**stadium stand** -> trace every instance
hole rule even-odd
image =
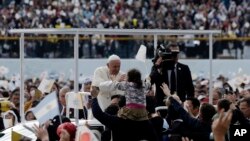
[[[246,58],[246,51],[249,47],[250,13],[250,2],[247,0],[215,0],[211,1],[189,0],[100,0],[48,0],[44,1],[38,0],[2,0],[0,8],[0,25],[1,29],[0,42],[0,58],[14,58],[19,57],[18,40],[15,36],[8,33],[8,29],[15,28],[121,28],[154,29],[197,29],[201,30],[208,29],[221,29],[223,34],[218,36],[223,39],[227,37],[227,40],[217,40],[214,44],[214,58],[230,58],[230,56],[234,58]],[[89,37],[81,37],[80,48],[80,52],[79,56],[82,58],[102,58],[114,53],[118,54],[123,58],[133,58],[141,43],[145,44],[148,48],[147,58],[152,58],[154,49],[151,37],[141,37],[140,40],[134,40],[136,37],[126,36],[119,36],[120,40],[111,39],[118,36],[106,36],[96,35]],[[26,57],[51,58],[67,58],[73,56],[73,39],[67,36],[45,35],[42,37],[32,38],[26,41],[25,47]],[[183,40],[179,42],[181,48],[182,58],[208,58],[208,46],[206,41],[200,40]],[[166,42],[166,40],[159,40],[159,42]]]

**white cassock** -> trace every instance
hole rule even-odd
[[[97,97],[98,101],[98,102],[100,106],[103,111],[111,104],[111,96],[116,95],[124,95],[124,92],[119,90],[115,90],[113,91],[100,91]],[[101,66],[103,67],[99,67],[95,70],[92,82],[92,86],[100,87],[99,86],[101,82],[109,81],[111,80],[108,67],[106,66]],[[118,80],[124,73],[120,71],[115,77],[116,80]]]

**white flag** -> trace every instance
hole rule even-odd
[[[55,81],[56,80],[48,80],[44,78],[41,82],[38,88],[43,94],[46,93],[50,93],[50,92]]]
[[[68,108],[83,109],[83,99],[80,93],[70,92],[69,91],[66,95],[66,103]]]
[[[147,50],[146,46],[142,45],[141,45],[135,57],[137,60],[144,62],[146,61],[146,52]]]
[[[0,80],[0,87],[3,87],[4,89],[8,89],[8,86],[9,84],[7,80]]]
[[[39,122],[41,124],[45,123],[48,120],[53,118],[58,115],[60,115],[59,110],[58,101],[57,96],[55,92],[48,94],[36,107],[32,110],[36,118]]]
[[[87,109],[87,105],[89,101],[89,96],[90,98],[91,94],[90,92],[79,92],[80,96],[81,94],[83,104]]]

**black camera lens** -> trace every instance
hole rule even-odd
[[[158,48],[157,55],[158,53],[158,56],[162,57],[163,60],[167,59],[171,59],[172,57],[172,53],[170,49],[170,48],[167,47],[167,48],[162,45],[161,44]]]

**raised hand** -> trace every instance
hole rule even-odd
[[[171,96],[171,95],[168,85],[166,83],[162,83],[162,86],[160,86],[166,96]]]
[[[43,141],[49,141],[49,136],[47,130],[47,128],[45,128],[42,126],[38,127],[37,125],[34,125],[33,129],[34,129],[35,134],[37,137],[39,139]]]
[[[127,75],[126,74],[122,74],[118,80],[118,82],[125,81],[127,80]]]
[[[219,114],[219,118],[214,120],[213,124],[212,125],[212,133],[213,131],[215,141],[224,141],[225,134],[226,134],[229,128],[231,122],[232,116],[232,110],[227,111],[229,112],[224,113],[224,109],[222,109]]]

